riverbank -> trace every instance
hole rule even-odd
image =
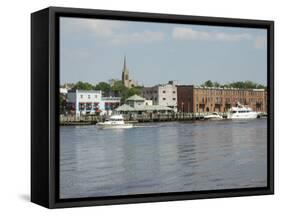
[[[123,115],[125,122],[130,123],[137,123],[156,122],[160,122],[181,121],[186,121],[203,120],[205,116],[209,115],[211,113],[174,113],[164,114],[151,113],[147,114],[125,114]],[[68,115],[70,116],[60,116],[60,125],[68,126],[68,125],[72,126],[73,125],[93,125],[99,122],[103,122],[108,117],[104,116],[87,115],[79,116],[74,116]],[[268,114],[264,113],[260,113],[258,117],[259,118],[266,118]],[[227,113],[225,112],[223,113],[219,113],[223,118],[227,118]]]

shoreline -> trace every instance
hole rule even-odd
[[[253,119],[234,119],[236,120],[224,118],[220,120],[208,120],[203,118],[205,117],[186,119],[180,119],[182,120],[176,119],[150,119],[139,121],[137,120],[125,121],[125,123],[136,124],[156,123],[173,122],[183,122],[202,121],[210,122],[229,121],[235,121],[248,120],[263,119],[267,119],[267,117],[261,117],[260,115],[260,117]],[[95,125],[99,122],[97,121],[70,121],[61,123],[61,121],[59,125],[60,126],[80,126]]]

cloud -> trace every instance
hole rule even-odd
[[[68,18],[62,18],[62,23],[61,28],[65,31],[69,33],[80,33],[81,31],[95,34],[96,36],[103,37],[109,37],[113,35],[115,31],[124,27],[125,23],[119,22],[120,21],[106,20],[98,19]]]
[[[172,38],[176,39],[177,40],[199,40],[216,41],[235,42],[244,40],[248,40],[253,39],[251,35],[247,33],[239,33],[233,34],[221,32],[212,32],[195,30],[191,28],[179,27],[175,27],[172,32]]]
[[[259,49],[266,48],[267,44],[267,38],[263,36],[257,36],[255,39],[254,44],[255,48]]]
[[[141,32],[123,33],[114,35],[110,41],[112,44],[117,45],[133,43],[149,43],[162,41],[164,38],[164,33],[159,31],[155,31],[145,30]]]
[[[116,21],[112,20],[90,19],[67,18],[63,19],[63,23],[61,26],[64,32],[67,32],[71,34],[78,34],[81,32],[86,32],[109,42],[110,44],[117,45],[122,45],[130,43],[150,43],[155,42],[162,41],[164,37],[164,33],[160,31],[145,30],[141,31],[135,31],[131,32],[126,28],[128,24],[125,22]]]

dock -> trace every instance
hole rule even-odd
[[[209,113],[157,113],[149,113],[145,114],[125,114],[123,115],[124,119],[125,122],[132,123],[158,122],[177,121],[188,121],[203,120],[205,116],[211,114]],[[101,122],[105,121],[107,117],[106,116],[84,115],[79,116],[75,116],[67,115],[69,116],[61,115],[60,118],[60,125],[70,126],[73,125],[93,125],[99,122]],[[218,113],[222,115],[225,119],[227,115],[226,113]]]

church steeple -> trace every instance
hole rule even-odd
[[[126,61],[126,55],[124,55],[124,62],[123,67],[123,71],[127,70]]]
[[[126,64],[126,54],[124,57],[124,61],[122,73],[122,81],[124,85],[124,86],[128,87],[129,79],[129,71]]]

